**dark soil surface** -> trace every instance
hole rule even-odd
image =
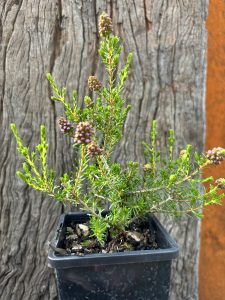
[[[157,243],[155,237],[155,232],[149,226],[148,222],[137,223],[139,222],[132,223],[127,230],[114,237],[111,236],[110,231],[108,231],[106,235],[106,239],[104,245],[100,244],[95,237],[91,237],[92,233],[89,227],[89,222],[80,224],[73,223],[68,224],[66,228],[66,235],[63,243],[61,246],[68,255],[74,255],[83,256],[87,254],[102,253],[122,252],[126,251],[145,250],[150,250],[158,248]]]

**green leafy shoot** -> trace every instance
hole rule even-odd
[[[55,95],[51,96],[51,100],[56,101],[58,101],[62,103],[64,107],[66,117],[67,117],[69,121],[76,124],[77,123],[81,120],[80,111],[79,107],[78,109],[77,106],[77,95],[75,89],[73,92],[72,97],[73,103],[73,107],[67,102],[65,98],[66,94],[66,89],[64,86],[60,92],[50,73],[47,73],[46,77],[50,84],[54,92],[54,94]]]
[[[19,171],[18,170],[17,174],[24,182],[33,188],[51,194],[53,189],[54,179],[54,173],[52,170],[48,170],[47,163],[47,152],[48,146],[46,142],[45,127],[41,124],[40,130],[40,134],[41,140],[40,144],[36,146],[37,151],[32,151],[30,155],[29,149],[23,145],[22,141],[18,134],[15,124],[11,124],[11,129],[16,139],[18,151],[24,159],[23,166],[23,172]],[[40,166],[40,171],[39,169]]]

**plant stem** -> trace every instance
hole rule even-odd
[[[81,155],[79,164],[79,168],[77,174],[74,186],[72,193],[73,197],[72,199],[65,199],[72,202],[74,202],[74,200],[80,205],[87,211],[91,213],[93,215],[97,217],[99,217],[94,210],[89,207],[80,197],[80,195],[79,190],[81,189],[82,179],[81,177],[84,170],[86,158],[85,156],[86,148],[85,150],[85,145],[82,144],[81,149]]]
[[[76,198],[76,199],[79,205],[80,203],[81,207],[82,205],[84,209],[92,215],[99,218],[99,215],[85,203],[82,199],[78,198]]]
[[[166,187],[156,187],[158,188],[144,189],[136,191],[133,191],[125,193],[124,196],[128,196],[133,195],[142,194],[146,193],[153,192],[163,189],[166,189]]]
[[[99,215],[85,203],[82,199],[78,198],[75,194],[72,195],[75,197],[71,198],[68,198],[64,199],[64,202],[66,202],[66,201],[71,204],[72,202],[73,204],[74,200],[78,203],[77,204],[81,205],[84,209],[92,215],[96,217],[99,217]],[[47,194],[51,197],[56,198],[56,195],[52,193],[51,194]]]
[[[181,180],[175,183],[175,185],[177,185],[181,184],[186,181],[190,179],[194,176],[198,174],[204,167],[208,165],[208,162],[205,163],[196,170],[194,171],[189,175],[185,177]]]
[[[77,190],[80,189],[81,183],[81,176],[84,168],[85,160],[85,146],[86,145],[82,144],[81,149],[81,155],[79,163],[79,168],[77,173],[75,182],[74,187],[74,191],[77,195]]]
[[[108,63],[109,69],[108,67],[109,83],[109,98],[108,103],[110,108],[110,112],[106,130],[105,135],[103,148],[106,149],[108,148],[105,153],[106,158],[107,160],[110,155],[110,151],[112,146],[110,140],[110,132],[112,124],[113,114],[113,94],[112,96],[113,88],[113,74],[112,59],[112,55],[110,47],[109,40],[108,41]]]
[[[154,209],[152,210],[156,209],[162,205],[170,201],[171,200],[173,199],[169,196],[168,198],[160,202],[156,205],[155,205],[150,209]]]
[[[149,189],[144,189],[136,191],[128,192],[123,195],[125,196],[133,195],[137,194],[141,194],[153,192],[160,190],[164,190],[168,188],[167,186],[160,186],[162,187],[158,187]],[[187,181],[193,177],[194,176],[198,174],[204,167],[208,165],[208,162],[207,162],[201,166],[196,170],[191,173],[190,175],[186,176],[181,180],[177,182],[174,183],[174,185],[179,185]]]
[[[27,159],[27,161],[35,175],[41,180],[42,180],[42,177],[35,166],[35,165],[31,159],[30,158],[29,156]]]

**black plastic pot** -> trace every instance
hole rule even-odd
[[[66,256],[59,255],[50,250],[48,257],[50,265],[55,268],[59,297],[62,300],[166,300],[169,296],[171,265],[172,259],[176,258],[178,254],[178,248],[176,244],[155,217],[151,216],[149,219],[149,226],[154,229],[156,233],[156,241],[160,248],[156,250],[149,250],[104,254],[93,254],[82,257],[65,255]],[[79,223],[87,221],[89,215],[82,213],[69,213],[61,216],[55,239],[53,241],[53,246],[60,247],[64,238],[66,225],[73,221]]]

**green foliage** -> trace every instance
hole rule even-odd
[[[144,148],[144,152],[146,156],[147,157],[150,164],[151,165],[153,174],[156,172],[156,166],[159,160],[160,156],[160,152],[156,150],[156,142],[157,132],[156,125],[156,121],[154,120],[152,124],[152,129],[150,137],[151,139],[151,148],[147,143],[143,142]]]
[[[125,101],[121,95],[121,91],[129,72],[129,67],[132,59],[132,55],[130,52],[128,55],[126,64],[120,72],[117,79],[115,73],[118,67],[118,63],[122,48],[119,38],[117,36],[111,35],[102,40],[100,44],[99,53],[100,56],[108,74],[108,86],[104,88],[98,93],[99,97],[97,100],[96,111],[96,125],[99,130],[103,133],[103,139],[104,143],[105,155],[108,159],[113,149],[113,148],[122,136],[122,130],[124,122],[128,113],[130,109],[130,106],[124,107]]]
[[[72,174],[65,174],[56,180],[54,172],[47,167],[47,154],[48,146],[46,142],[45,127],[41,124],[40,131],[40,142],[32,153],[23,143],[18,134],[15,124],[11,124],[11,129],[16,139],[18,151],[23,158],[22,171],[18,171],[17,175],[27,184],[33,188],[46,193],[51,197],[65,205],[72,204],[89,213],[91,217],[90,222],[93,234],[103,244],[106,231],[109,230],[115,235],[126,229],[127,225],[135,218],[141,219],[150,213],[162,212],[176,217],[186,214],[201,217],[202,207],[214,204],[219,204],[224,195],[217,192],[220,188],[225,186],[225,180],[221,180],[215,185],[213,177],[202,178],[201,173],[204,167],[211,165],[212,161],[205,156],[194,153],[191,145],[187,145],[180,153],[179,157],[175,158],[174,151],[175,138],[173,130],[169,130],[167,157],[162,157],[157,145],[157,134],[156,121],[153,121],[150,137],[151,144],[143,143],[147,163],[144,167],[135,162],[128,162],[125,168],[111,160],[111,153],[122,136],[123,125],[130,107],[125,105],[126,101],[122,97],[122,90],[128,75],[133,54],[128,54],[125,65],[119,70],[118,64],[122,48],[119,37],[111,34],[111,26],[106,34],[102,34],[102,39],[99,50],[99,54],[106,70],[107,81],[104,87],[93,75],[91,90],[96,92],[97,98],[95,103],[90,96],[85,96],[83,109],[78,106],[76,90],[72,94],[72,101],[66,101],[66,88],[59,89],[50,74],[46,75],[54,93],[51,99],[62,104],[67,118],[74,128],[81,122],[88,122],[92,130],[91,141],[98,150],[100,144],[102,148],[97,156],[90,156],[89,141],[74,146],[79,150],[78,165]],[[220,152],[217,160],[225,158],[225,150],[217,147],[214,151]],[[209,188],[202,193],[199,188],[199,184],[209,182]],[[110,211],[104,218],[102,213],[106,209]],[[70,138],[73,134],[65,136]]]
[[[77,95],[75,90],[73,91],[72,98],[73,102],[73,106],[71,106],[65,99],[66,93],[66,89],[64,86],[60,92],[50,73],[49,72],[46,76],[54,92],[54,94],[55,95],[51,96],[51,100],[60,102],[63,104],[64,108],[65,114],[69,121],[76,124],[77,123],[81,121],[81,111],[77,106]]]
[[[51,195],[54,185],[54,170],[48,170],[47,163],[47,152],[48,146],[46,142],[45,127],[43,126],[40,127],[40,134],[41,142],[37,145],[36,150],[29,153],[29,149],[23,145],[22,141],[19,136],[16,128],[15,124],[11,124],[11,129],[16,139],[18,152],[22,155],[24,159],[23,166],[23,172],[19,171],[18,170],[17,174],[24,182],[33,188],[47,193]]]
[[[104,238],[106,231],[109,227],[109,225],[107,221],[107,218],[103,218],[100,216],[92,216],[92,218],[90,220],[90,225],[94,233],[94,236],[96,236],[98,240],[101,244],[104,244]]]

